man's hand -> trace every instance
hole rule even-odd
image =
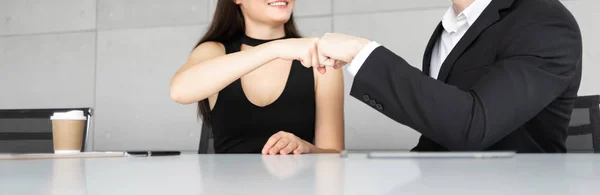
[[[351,62],[354,58],[370,41],[367,39],[343,34],[333,33],[327,33],[320,39],[317,46],[318,50],[320,66],[313,66],[318,68],[320,73],[325,73],[325,66],[334,66],[336,69],[341,67],[346,64]]]

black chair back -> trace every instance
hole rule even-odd
[[[581,153],[587,153],[591,152],[600,153],[600,95],[595,95],[593,96],[582,96],[577,98],[575,102],[574,109],[572,113],[571,118],[567,141],[566,143],[568,152]]]
[[[92,119],[92,108],[62,108],[60,109],[20,109],[0,110],[0,153],[54,153],[52,138],[52,124],[50,118],[54,112],[64,112],[72,110],[82,110],[88,118],[84,127],[84,133],[81,151],[84,151],[88,133],[89,126]]]
[[[213,134],[211,128],[205,123],[203,123],[202,129],[201,131],[199,147],[198,153],[201,154],[213,154],[214,152],[214,147]]]

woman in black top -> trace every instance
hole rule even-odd
[[[171,84],[171,98],[182,104],[198,103],[198,109],[205,123],[211,124],[214,135],[214,147],[216,153],[251,153],[274,154],[330,153],[343,151],[344,142],[343,126],[343,80],[341,70],[331,69],[320,75],[317,70],[304,68],[302,64],[309,65],[318,63],[316,47],[319,38],[300,38],[295,27],[292,15],[295,0],[219,0],[213,20],[207,32],[191,54],[188,60],[175,75]]]

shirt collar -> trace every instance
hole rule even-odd
[[[491,2],[493,0],[475,0],[471,5],[464,9],[461,13],[457,14],[454,11],[453,5],[448,9],[442,19],[442,24],[445,30],[450,33],[456,32],[459,26],[459,21],[466,19],[467,25],[470,27],[477,19]]]

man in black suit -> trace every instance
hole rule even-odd
[[[425,52],[422,72],[407,63],[404,59],[382,46],[363,38],[340,34],[326,34],[318,44],[319,57],[322,65],[333,65],[337,68],[350,61],[348,69],[355,77],[350,94],[376,109],[390,118],[423,134],[413,151],[481,151],[507,150],[521,153],[564,152],[568,125],[581,78],[582,41],[578,24],[569,11],[557,0],[453,0],[453,4],[433,33]]]

